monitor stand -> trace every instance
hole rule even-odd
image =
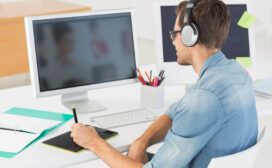
[[[62,104],[70,110],[74,107],[76,108],[77,112],[81,114],[85,114],[95,112],[102,111],[107,109],[106,107],[94,101],[91,101],[88,96],[87,91],[85,92],[77,92],[75,93],[62,95]]]

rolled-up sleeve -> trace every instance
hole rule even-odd
[[[180,106],[181,101],[178,101],[174,103],[167,109],[165,114],[168,116],[173,120],[175,115],[178,110],[179,104]]]
[[[195,89],[197,90],[192,91],[178,103],[173,104],[169,109],[175,110],[166,112],[173,119],[172,127],[169,131],[165,138],[165,141],[163,145],[154,156],[151,161],[144,165],[144,168],[186,168],[192,160],[209,141],[220,128],[224,117],[223,110],[222,106],[220,101],[216,95],[209,91],[200,89]]]

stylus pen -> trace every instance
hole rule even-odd
[[[79,123],[78,122],[76,111],[76,108],[74,106],[72,109],[75,123]]]

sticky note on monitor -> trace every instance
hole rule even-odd
[[[254,81],[255,79],[256,81],[256,75],[253,65],[253,63],[250,57],[244,57],[238,56],[240,57],[236,57],[237,62],[242,65]]]
[[[256,21],[256,17],[252,15],[246,11],[245,11],[238,22],[238,24],[240,27],[248,29],[251,25],[252,27],[252,24]]]
[[[243,67],[247,69],[247,68],[251,68],[252,66],[252,62],[250,57],[236,57],[236,61],[242,65]]]

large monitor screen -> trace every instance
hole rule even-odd
[[[222,49],[228,59],[234,59],[237,57],[250,57],[249,38],[249,36],[248,29],[240,28],[237,24],[244,11],[248,10],[246,4],[231,4],[227,5],[229,9],[231,17],[231,21],[229,33],[228,37]],[[175,10],[176,6],[161,6],[161,23],[162,31],[163,53],[163,58],[164,62],[175,62],[176,60],[176,52],[174,47],[172,44],[172,42],[169,37],[169,31],[173,30],[174,25],[176,17]]]
[[[75,17],[40,20],[33,20],[33,27],[39,83],[41,92],[67,88],[122,80],[127,79],[136,78],[136,64],[133,39],[133,33],[130,13],[120,13],[116,14],[112,14],[94,15]]]

